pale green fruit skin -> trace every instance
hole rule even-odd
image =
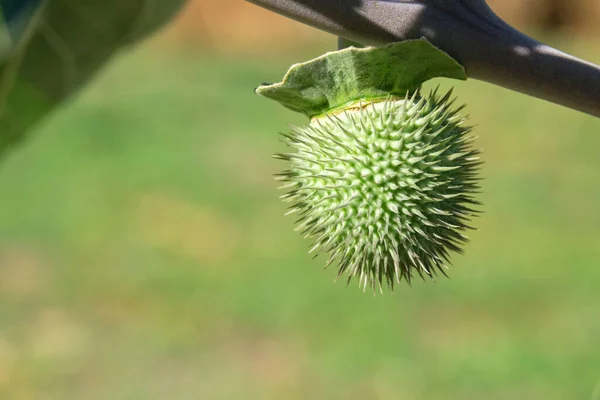
[[[335,262],[339,265],[339,273],[358,278],[360,287],[381,287],[385,282],[393,289],[394,283],[404,280],[410,282],[414,275],[434,277],[438,271],[444,273],[451,250],[461,252],[461,246],[468,238],[461,232],[468,228],[468,220],[476,211],[470,207],[477,202],[472,198],[478,189],[476,171],[479,164],[478,151],[469,148],[473,139],[457,109],[453,108],[449,94],[440,99],[435,93],[426,98],[416,94],[402,99],[389,97],[356,103],[313,119],[308,126],[293,129],[284,139],[293,152],[275,155],[289,163],[289,169],[278,177],[289,191],[281,197],[291,204],[289,214],[299,214],[298,227],[314,244],[310,252],[329,252],[328,265]]]

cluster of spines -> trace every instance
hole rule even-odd
[[[277,177],[289,191],[280,197],[291,204],[288,214],[299,214],[297,230],[315,242],[310,251],[318,255],[322,250],[330,254],[326,267],[338,260],[340,275],[346,273],[349,279],[358,277],[360,287],[382,288],[384,281],[391,288],[403,279],[410,282],[414,275],[434,277],[438,271],[444,274],[449,262],[449,251],[462,252],[461,247],[468,239],[462,232],[469,227],[468,220],[476,211],[470,207],[479,203],[472,198],[477,189],[478,151],[470,149],[472,138],[459,113],[463,107],[454,107],[450,92],[440,98],[436,91],[426,98],[416,91],[402,99],[391,97],[369,102],[360,102],[337,113],[314,119],[307,127],[292,127],[291,134],[283,134],[285,143],[297,151],[274,156],[290,162],[290,168]]]

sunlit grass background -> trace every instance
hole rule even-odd
[[[334,39],[280,54],[224,55],[211,50],[149,43],[120,58],[81,95],[41,124],[28,142],[0,165],[0,399],[101,399],[418,399],[591,399],[600,375],[600,122],[594,118],[478,82],[456,83],[456,94],[466,103],[484,152],[483,211],[464,256],[455,256],[449,279],[398,287],[394,295],[373,296],[334,280],[335,270],[322,271],[323,260],[311,260],[306,251],[309,245],[292,231],[293,219],[285,216],[272,175],[284,166],[270,155],[283,148],[276,133],[304,119],[252,93],[260,82],[279,80],[289,65],[321,54],[334,46]],[[598,47],[572,42],[558,46],[599,63]]]

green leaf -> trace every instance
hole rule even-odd
[[[21,140],[36,122],[83,86],[122,48],[146,36],[170,20],[185,0],[46,0],[34,16],[30,19],[21,42],[11,55],[0,64],[0,156],[11,145]]]
[[[365,99],[381,98],[391,95],[403,97],[409,92],[416,90],[427,80],[437,77],[443,77],[466,80],[465,70],[459,63],[425,39],[401,41],[382,47],[348,48],[326,54],[313,60],[293,65],[280,83],[259,86],[256,90],[258,94],[275,100],[291,110],[303,113],[309,117],[320,115],[349,103]]]

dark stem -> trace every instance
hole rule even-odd
[[[404,40],[424,37],[456,59],[464,66],[469,77],[485,81],[600,117],[600,67],[566,54],[532,39],[509,26],[491,11],[484,0],[416,0],[412,1],[392,0],[247,0],[283,15],[355,42],[377,45]]]

